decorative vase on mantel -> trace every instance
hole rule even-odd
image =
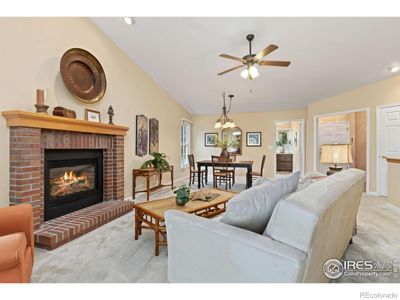
[[[229,155],[229,153],[227,149],[222,149],[221,154],[220,152],[220,156],[224,157],[228,157]]]

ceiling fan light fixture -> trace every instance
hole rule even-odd
[[[254,66],[250,66],[248,70],[249,75],[250,79],[253,79],[258,77],[259,75],[259,73],[256,67]]]
[[[247,79],[249,75],[249,73],[248,69],[244,69],[246,70],[243,70],[240,74],[241,77],[245,79]]]
[[[263,61],[262,59],[269,54],[279,48],[277,45],[271,44],[256,54],[252,54],[252,42],[254,38],[254,34],[249,34],[245,37],[249,43],[249,53],[241,58],[239,57],[226,54],[221,54],[218,56],[228,59],[240,62],[243,64],[216,74],[219,75],[223,75],[238,69],[244,66],[246,68],[240,74],[242,78],[247,79],[252,79],[256,78],[260,75],[255,65],[264,66],[283,67],[287,67],[290,65],[290,61]]]
[[[217,129],[222,127],[222,126],[221,122],[217,122],[214,126],[214,128],[216,128]]]

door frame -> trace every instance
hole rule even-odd
[[[313,120],[313,169],[316,170],[317,166],[317,154],[319,150],[317,148],[318,132],[318,118],[323,117],[359,112],[366,112],[366,193],[370,193],[370,180],[369,182],[370,174],[370,128],[371,124],[370,119],[370,107],[366,107],[357,109],[342,111],[330,113],[314,115]]]
[[[395,103],[393,104],[388,104],[376,106],[376,187],[377,185],[376,191],[378,195],[381,195],[380,180],[380,160],[379,158],[381,149],[380,144],[380,135],[379,135],[381,128],[381,122],[380,115],[381,109],[393,107],[398,106],[400,106],[400,103]]]
[[[300,160],[300,176],[303,176],[305,173],[305,123],[305,119],[285,119],[281,120],[275,120],[273,121],[274,127],[274,144],[273,148],[274,152],[273,158],[274,172],[274,178],[276,175],[276,144],[277,132],[276,127],[277,123],[284,122],[299,122],[301,125],[302,131],[301,129],[300,138],[302,143],[300,149],[301,153]]]

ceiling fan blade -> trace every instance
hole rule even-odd
[[[243,58],[236,57],[229,55],[225,54],[221,54],[218,56],[225,58],[230,59],[241,62],[244,64],[248,63],[245,61],[247,60],[241,59]]]
[[[273,66],[286,67],[290,65],[290,61],[260,61],[259,64],[263,66]]]
[[[270,45],[258,53],[254,58],[256,60],[260,60],[265,56],[277,49],[278,49],[278,46],[271,44]]]
[[[219,73],[216,75],[223,75],[224,74],[240,68],[244,66],[242,65],[238,66],[237,66],[233,68],[227,70]]]

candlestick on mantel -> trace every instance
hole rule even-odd
[[[37,110],[36,112],[41,113],[46,113],[47,115],[47,110],[49,107],[48,105],[44,105],[44,90],[40,89],[37,89],[36,92],[36,102],[35,106]]]
[[[43,105],[44,105],[44,90],[40,89],[37,89],[36,92],[36,103],[38,106]]]

